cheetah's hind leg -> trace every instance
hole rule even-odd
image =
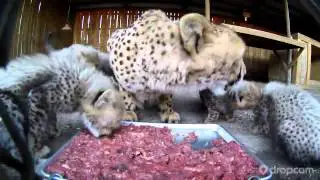
[[[180,114],[174,111],[172,107],[173,106],[173,102],[172,95],[167,95],[163,94],[159,96],[159,105],[161,121],[167,123],[180,123],[181,117],[180,119]]]

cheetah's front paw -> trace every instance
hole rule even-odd
[[[137,122],[138,120],[137,114],[133,111],[126,111],[123,116],[122,119],[124,121],[126,121]]]
[[[167,123],[179,123],[181,119],[180,116],[180,114],[176,112],[172,111],[174,112],[170,112],[160,113],[161,121]]]

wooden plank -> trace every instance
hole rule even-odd
[[[205,0],[205,16],[209,21],[210,19],[210,0]]]
[[[308,43],[307,48],[307,62],[308,60],[307,65],[307,72],[306,77],[307,75],[306,79],[305,84],[308,84],[308,81],[310,81],[311,67],[311,56],[312,52],[311,50],[312,46],[311,48],[312,44],[310,43]]]
[[[81,35],[81,22],[82,12],[77,12],[75,16],[75,20],[73,28],[73,43],[76,43],[77,44],[81,42],[80,33]]]
[[[304,43],[298,41],[294,39],[272,33],[254,29],[235,25],[233,25],[222,23],[223,24],[229,27],[242,36],[247,45],[250,46],[261,48],[274,50],[275,49],[279,50],[282,49],[303,48],[305,47]]]
[[[89,30],[88,31],[89,35],[89,39],[88,43],[96,48],[99,48],[100,46],[99,32],[100,30],[100,13],[99,11],[95,11],[91,13],[90,20]]]
[[[306,81],[305,80],[304,84],[308,84],[310,82],[312,61],[312,46],[314,46],[318,48],[320,48],[320,43],[317,41],[311,38],[300,33],[295,33],[294,35],[293,33],[293,38],[294,38],[300,41],[307,43],[307,64]]]
[[[320,48],[320,42],[317,41],[311,38],[300,33],[296,33],[292,35],[294,39],[299,39],[303,41],[311,43],[312,45],[318,47],[316,48]]]
[[[100,41],[99,43],[99,47],[101,51],[106,51],[106,45],[107,47],[106,42],[107,40],[105,35],[104,34],[106,33],[106,29],[105,24],[106,20],[105,11],[102,10],[99,15],[99,41]]]

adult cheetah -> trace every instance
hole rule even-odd
[[[110,55],[110,65],[113,70],[115,78],[119,86],[120,91],[122,91],[126,109],[124,120],[137,121],[138,119],[135,111],[138,106],[152,99],[159,100],[158,105],[162,122],[175,123],[180,122],[180,115],[173,110],[173,106],[172,94],[176,91],[186,88],[195,88],[199,90],[211,87],[223,86],[244,76],[246,69],[243,61],[243,57],[246,47],[244,41],[234,32],[229,28],[223,25],[212,24],[202,15],[195,13],[186,14],[178,21],[172,21],[160,10],[151,9],[146,12],[128,28],[116,30],[108,40],[107,49]]]

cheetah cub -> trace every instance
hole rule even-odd
[[[320,103],[307,92],[294,85],[288,85],[278,82],[270,82],[262,89],[259,88],[251,82],[245,81],[239,81],[232,86],[228,91],[228,95],[232,100],[231,106],[235,109],[245,109],[254,108],[256,115],[256,126],[255,130],[265,133],[271,136],[274,144],[278,145],[289,157],[292,162],[298,165],[302,165],[319,164],[320,160]]]
[[[205,106],[207,108],[208,114],[205,120],[204,119],[204,123],[212,123],[217,121],[221,119],[227,120],[230,119],[233,113],[231,106],[230,108],[230,103],[228,103],[228,96],[224,93],[226,92],[218,93],[209,89],[206,89],[199,92],[200,98],[202,102]]]
[[[111,81],[111,77],[106,76],[100,71],[96,69],[95,65],[109,57],[93,47],[77,44],[71,46],[60,50],[51,51],[48,55],[43,54],[39,54],[24,56],[14,59],[4,68],[0,69],[0,89],[5,93],[0,93],[0,102],[5,104],[6,109],[16,121],[16,125],[25,138],[29,145],[30,150],[36,159],[41,157],[49,153],[49,149],[45,145],[46,142],[59,134],[59,127],[57,127],[57,114],[64,113],[80,112],[85,126],[94,136],[98,137],[111,134],[113,130],[119,127],[124,110],[124,106],[121,96]],[[17,157],[16,150],[11,139],[1,121],[0,124],[1,147],[12,153],[12,156]],[[9,99],[17,99],[27,105],[27,109],[20,108],[14,101]],[[28,111],[22,114],[22,110]]]

